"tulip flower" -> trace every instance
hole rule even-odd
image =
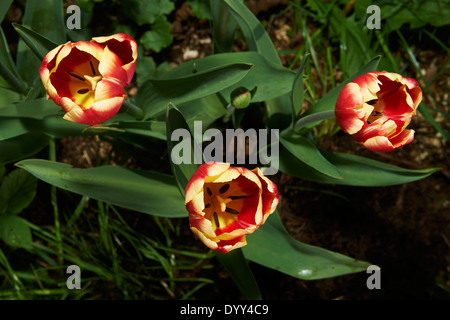
[[[252,170],[239,167],[231,167],[229,163],[211,162],[201,165],[188,182],[185,192],[185,204],[188,211],[191,230],[206,246],[218,252],[227,253],[232,250],[246,245],[246,235],[253,233],[261,226],[275,209],[279,201],[277,186],[270,180],[264,176],[259,168]]]
[[[409,124],[422,98],[422,92],[417,82],[409,78],[405,78],[398,74],[385,72],[370,72],[356,78],[342,89],[336,103],[335,110],[336,119],[342,130],[351,135],[360,144],[372,151],[388,152],[411,142],[414,138],[414,131],[406,128]]]
[[[51,99],[66,112],[64,119],[82,124],[93,125],[106,121],[116,114],[126,98],[124,87],[129,85],[133,77],[136,65],[137,53],[137,43],[127,34],[120,33],[110,36],[96,37],[89,41],[68,42],[52,50],[45,56],[40,68],[39,74],[46,91],[47,99]]]

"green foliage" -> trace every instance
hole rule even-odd
[[[3,178],[0,187],[0,238],[10,246],[28,249],[32,248],[32,241],[31,232],[25,220],[17,215],[31,204],[36,194],[37,180],[34,176],[21,169],[15,169]]]
[[[334,105],[342,87],[358,76],[373,70],[388,69],[399,73],[402,57],[390,49],[390,38],[394,37],[425,85],[425,90],[434,99],[429,80],[425,80],[402,28],[416,29],[425,25],[441,26],[448,22],[448,9],[439,1],[400,2],[386,1],[381,5],[384,27],[379,31],[370,31],[364,26],[368,1],[357,2],[352,13],[345,12],[344,1],[307,1],[307,6],[300,6],[300,1],[290,2],[289,8],[320,25],[312,34],[303,18],[297,26],[306,43],[295,52],[295,60],[289,68],[282,64],[279,52],[261,23],[240,0],[187,0],[197,18],[210,20],[215,53],[203,58],[185,62],[174,68],[166,62],[157,64],[151,54],[161,52],[172,43],[170,14],[175,10],[175,0],[120,1],[84,0],[79,2],[83,11],[83,31],[65,30],[62,1],[26,1],[24,21],[13,25],[20,39],[16,58],[9,50],[4,32],[0,29],[0,160],[2,176],[6,165],[15,164],[19,167],[2,178],[0,189],[0,238],[11,247],[26,249],[44,261],[49,267],[17,272],[13,263],[14,250],[0,254],[0,272],[16,290],[0,292],[4,297],[23,298],[23,290],[36,280],[40,285],[29,297],[44,296],[64,298],[97,298],[92,284],[104,281],[114,283],[123,298],[142,298],[143,281],[151,282],[158,290],[152,297],[189,298],[200,288],[213,282],[205,278],[186,279],[176,276],[181,269],[209,268],[207,261],[214,256],[174,242],[187,226],[183,195],[187,183],[197,168],[197,164],[174,164],[170,153],[177,144],[171,138],[174,131],[180,128],[192,133],[194,120],[202,120],[203,129],[238,127],[245,115],[258,119],[254,109],[262,112],[260,127],[280,130],[280,171],[295,177],[322,183],[358,186],[385,186],[407,183],[423,179],[437,171],[433,168],[414,170],[399,167],[357,155],[329,152],[318,147],[315,128],[334,117]],[[136,72],[137,94],[122,107],[136,112],[123,110],[104,124],[90,127],[62,120],[63,112],[51,101],[47,101],[38,74],[40,63],[47,52],[68,40],[96,35],[95,23],[104,23],[112,31],[130,33],[140,43]],[[248,237],[248,245],[230,254],[215,256],[226,268],[246,299],[260,299],[261,295],[246,259],[300,279],[321,279],[363,271],[370,263],[297,241],[286,231],[276,211],[259,230]],[[126,167],[127,158],[115,165],[99,162],[93,168],[81,169],[56,161],[54,138],[94,135],[132,154],[138,150],[148,156],[150,162],[154,159],[162,160],[171,170],[171,174]],[[18,215],[34,201],[38,180],[43,186],[50,185],[54,226],[34,225]],[[84,294],[71,295],[60,281],[64,261],[73,263],[90,272],[91,278],[83,279]],[[145,236],[121,217],[138,213],[149,215],[159,236]],[[447,140],[449,135],[434,119],[430,112],[437,110],[423,104],[418,109]],[[235,35],[241,36],[249,48],[247,52],[232,52]],[[196,286],[188,290],[176,288],[176,281],[194,281]],[[251,95],[237,106],[234,97],[243,90]],[[48,145],[50,160],[33,158]],[[0,19],[5,16],[12,1],[4,1],[0,6]],[[312,69],[316,69],[323,92],[316,91]],[[70,198],[68,208],[57,201],[57,193]],[[335,67],[344,74],[339,84],[335,83]],[[335,49],[324,49],[323,41],[329,37]],[[448,52],[446,45],[430,32],[432,39]],[[112,22],[107,13],[124,12]],[[90,12],[105,12],[97,22]],[[301,66],[294,72],[293,67],[298,61]],[[324,59],[327,69],[320,69]],[[305,101],[310,106],[304,111]]]

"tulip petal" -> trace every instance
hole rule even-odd
[[[364,120],[362,120],[366,115],[372,111],[373,107],[370,106],[364,103],[363,97],[361,93],[360,88],[356,83],[348,83],[342,90],[337,100],[336,104],[335,113],[336,119],[340,126],[342,130],[349,134],[353,134],[357,132],[362,128],[364,124]]]
[[[137,44],[133,38],[126,34],[122,33],[120,33],[110,36],[96,37],[91,40],[95,42],[107,47],[117,55],[120,59],[122,63],[122,68],[126,71],[127,77],[126,85],[129,85],[133,77],[135,71],[136,65],[136,61],[138,53]]]
[[[351,134],[356,141],[372,151],[389,151],[413,141],[414,134],[412,130],[405,130],[411,121],[422,98],[422,91],[415,80],[403,77],[399,74],[384,72],[370,72],[357,78],[342,88],[336,103],[335,110],[336,119],[343,131]]]
[[[121,97],[125,94],[124,87],[111,80],[107,78],[103,78],[100,82],[98,82],[95,92],[95,101],[99,101],[115,97]]]
[[[391,138],[391,143],[393,144],[394,148],[397,148],[405,145],[408,144],[413,141],[414,137],[414,130],[404,130],[398,135],[394,138]]]
[[[361,143],[363,146],[369,150],[374,151],[385,152],[389,152],[393,150],[394,148],[392,144],[387,137],[383,136],[375,136]]]
[[[214,177],[221,174],[229,168],[230,164],[226,163],[214,162],[210,162],[201,165],[193,175],[189,181],[186,187],[185,192],[185,203],[187,203],[193,199],[203,188],[204,183],[206,177]]]
[[[104,78],[114,82],[123,87],[127,86],[127,74],[125,70],[121,68],[122,63],[119,57],[107,47],[105,47],[102,58],[98,67],[100,73]]]
[[[65,119],[82,124],[90,125],[94,125],[108,120],[117,113],[126,97],[125,95],[121,97],[116,97],[96,102],[91,105],[89,109],[75,108],[71,109],[64,117]]]

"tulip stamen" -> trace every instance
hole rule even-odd
[[[73,73],[69,72],[67,72],[69,75],[75,78],[84,82],[85,80],[84,78]]]
[[[225,212],[227,212],[231,214],[235,215],[239,214],[239,211],[236,210],[228,207],[226,207]]]
[[[96,76],[95,68],[94,67],[92,61],[89,61],[93,75]]]
[[[213,213],[213,214],[215,225],[216,223],[217,228],[220,228],[220,225],[218,216],[216,212]]]
[[[375,105],[378,101],[378,99],[375,99],[365,102],[370,105]]]
[[[206,189],[209,196],[212,196],[212,192],[210,188],[208,186]]]
[[[210,208],[211,207],[211,203],[207,203],[205,206],[205,208]]]
[[[229,196],[228,198],[232,200],[244,199],[248,197],[244,195],[240,196]]]
[[[81,89],[76,92],[79,94],[85,94],[89,92],[90,90],[87,88],[83,88],[85,89]]]
[[[369,125],[373,122],[379,119],[383,114],[384,113],[376,110],[374,110],[370,115],[367,121],[367,122]]]
[[[219,193],[223,194],[224,193],[230,188],[230,184],[226,184],[224,185],[219,189]]]

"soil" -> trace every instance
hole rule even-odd
[[[357,145],[350,136],[340,132],[322,137],[319,146],[325,150],[357,154],[410,169],[438,167],[440,171],[423,180],[398,186],[380,187],[356,187],[320,184],[295,178],[282,173],[277,174],[273,179],[279,187],[280,195],[279,213],[286,228],[294,238],[305,243],[318,246],[378,265],[381,269],[381,289],[368,290],[366,283],[369,274],[361,273],[320,280],[306,281],[294,278],[256,264],[249,262],[264,299],[284,300],[305,299],[317,300],[344,299],[450,299],[450,184],[449,151],[447,143],[425,119],[418,114],[411,125],[417,132],[414,142],[397,151],[387,154],[370,152]],[[208,21],[199,21],[192,16],[189,7],[182,5],[175,11],[173,27],[174,42],[172,46],[154,57],[156,61],[164,59],[175,65],[194,57],[202,57],[212,53]],[[292,23],[292,13],[287,12],[282,16],[273,17],[270,10],[280,9],[287,1],[269,1],[249,1],[249,6],[261,21],[265,22],[277,48],[298,48],[303,40],[299,38],[290,39],[285,36]],[[78,167],[91,167],[98,151],[103,158],[113,147],[106,142],[99,143],[95,137],[62,138],[58,142],[58,159]],[[186,275],[208,277],[215,281],[215,285],[202,288],[194,295],[198,299],[238,299],[242,297],[227,272],[217,263],[215,268],[206,273]],[[443,67],[448,58],[445,53],[423,50],[418,56],[419,62],[430,74]],[[446,75],[433,88],[441,102],[438,107],[449,113],[449,106],[443,102],[448,100],[449,77],[450,71],[447,66]],[[182,243],[197,243],[188,231],[183,238],[176,240]],[[446,130],[450,129],[448,121],[444,117],[434,114],[439,122]],[[128,166],[141,166],[140,158],[137,154]],[[282,58],[285,65],[289,65],[293,57],[285,54]],[[119,163],[121,155],[119,151],[113,155],[113,162]],[[236,41],[236,49],[245,50],[245,44]],[[138,215],[140,221],[145,222],[148,216]],[[424,95],[425,101],[430,102],[430,98]],[[411,77],[417,77],[411,70]]]

